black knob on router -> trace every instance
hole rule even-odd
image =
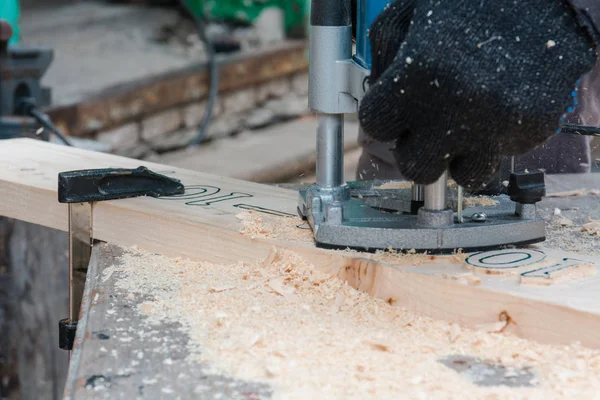
[[[508,189],[508,194],[511,200],[523,204],[534,204],[542,200],[546,193],[544,176],[545,176],[543,171],[532,171],[534,172],[512,173],[510,175]]]

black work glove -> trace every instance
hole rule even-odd
[[[579,18],[566,0],[399,0],[386,7],[370,28],[373,62],[368,90],[360,106],[359,118],[364,131],[376,140],[395,143],[394,153],[402,176],[421,184],[434,183],[447,168],[455,181],[464,187],[473,189],[484,186],[498,169],[501,156],[525,154],[557,131],[560,118],[574,102],[574,92],[578,78],[591,69],[595,59],[592,34],[579,23]]]

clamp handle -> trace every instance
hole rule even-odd
[[[183,194],[185,190],[184,186],[179,180],[156,173],[143,166],[133,169],[114,169],[116,168],[82,170],[62,172],[58,176],[58,202],[63,203],[77,203],[112,200],[143,196],[159,197],[164,196]]]
[[[60,203],[68,203],[69,213],[69,298],[70,318],[59,320],[59,348],[66,350],[72,350],[77,330],[77,316],[81,307],[85,277],[90,259],[92,239],[92,211],[91,202],[128,198],[142,196],[150,196],[155,197],[184,194],[185,188],[180,181],[151,171],[145,167],[141,166],[135,169],[96,169],[62,172],[58,174],[58,199]],[[84,279],[74,279],[75,274],[83,273]]]

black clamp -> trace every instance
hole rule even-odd
[[[424,201],[416,200],[411,200],[410,205],[411,209],[410,213],[412,214],[410,215],[418,215],[418,210],[423,207],[424,207],[425,202]]]
[[[71,322],[69,318],[59,320],[59,348],[65,350],[72,350],[75,339],[76,332],[77,326],[77,321]]]
[[[141,166],[135,169],[117,169],[113,168],[101,169],[80,170],[58,173],[58,202],[63,203],[87,203],[144,196],[159,197],[185,194],[185,187],[180,181],[154,172],[145,167]],[[87,273],[87,267],[91,250],[91,225],[84,227],[79,227],[73,223],[71,216],[71,205],[69,205],[69,238],[71,243],[69,251],[69,262],[70,276],[75,271]],[[69,281],[71,297],[77,300],[74,309],[70,310],[70,318],[59,320],[59,348],[66,350],[72,350],[75,338],[77,325],[76,317],[79,313],[79,307],[84,289]],[[91,221],[91,206],[84,208],[84,212],[89,213],[87,221]],[[89,236],[89,241],[81,240],[83,236]],[[81,246],[75,250],[75,246]]]
[[[545,175],[543,171],[537,171],[518,173],[511,173],[509,178],[508,193],[512,201],[523,204],[534,204],[542,200],[542,198],[546,195],[545,180]]]
[[[94,202],[144,196],[158,197],[184,194],[185,189],[179,180],[156,173],[143,166],[133,169],[117,169],[113,168],[101,169],[80,170],[58,173],[58,202],[63,203],[71,203]]]

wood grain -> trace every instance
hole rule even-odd
[[[517,275],[513,279],[483,275],[479,285],[471,286],[447,277],[459,276],[467,271],[464,264],[444,257],[434,257],[421,265],[411,264],[412,257],[399,258],[391,265],[376,261],[361,253],[324,251],[309,243],[248,237],[239,233],[240,221],[234,217],[245,208],[255,208],[267,213],[294,216],[298,194],[293,191],[208,175],[150,163],[144,163],[148,168],[180,178],[188,189],[182,198],[157,199],[142,198],[96,203],[94,207],[94,237],[124,246],[135,245],[144,250],[168,255],[218,263],[249,262],[266,256],[274,245],[297,251],[318,268],[338,276],[354,287],[394,304],[437,318],[457,322],[469,328],[496,322],[503,315],[510,315],[512,322],[505,330],[540,342],[564,344],[579,341],[586,346],[600,348],[600,338],[596,333],[600,328],[600,279],[599,275],[544,288],[521,286]],[[106,167],[138,167],[139,161],[22,139],[3,141],[0,145],[0,189],[3,195],[0,201],[0,214],[64,230],[66,226],[66,208],[56,201],[57,172],[69,170]],[[567,254],[541,248],[550,257],[561,258]],[[578,258],[597,265],[598,260],[578,253]]]

